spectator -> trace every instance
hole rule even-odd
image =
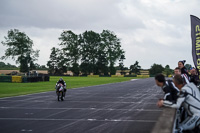
[[[174,70],[174,75],[181,75],[183,79],[184,83],[185,84],[189,83],[189,80],[187,75],[185,74],[181,74],[181,69],[178,67],[177,66]]]
[[[189,75],[187,71],[187,70],[184,65],[186,61],[184,59],[183,61],[179,61],[178,64],[178,66],[181,70],[181,74],[184,74],[189,80]]]
[[[155,81],[158,87],[159,86],[160,86],[164,92],[165,94],[164,93],[164,98],[162,99],[170,101],[174,103],[176,103],[177,97],[178,99],[177,93],[179,92],[178,88],[175,87],[174,83],[170,80],[165,80],[165,78],[163,74],[159,74],[155,76]]]
[[[199,79],[199,77],[198,76],[195,68],[192,68],[190,71],[190,82],[192,82],[196,85],[198,85]]]
[[[184,130],[189,130],[193,129],[200,124],[200,94],[197,87],[192,83],[191,83],[184,85],[181,75],[175,75],[173,81],[175,85],[180,91],[179,96],[176,103],[174,103],[168,100],[159,100],[159,102],[157,104],[158,107],[166,106],[168,107],[177,108],[178,110],[182,105],[188,114],[188,117],[182,122],[180,123],[178,127],[178,131],[181,132]]]

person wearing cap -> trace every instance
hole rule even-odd
[[[67,88],[66,83],[63,79],[64,78],[61,78],[57,81],[55,89],[57,89],[57,87],[59,84],[60,82],[63,86],[64,90],[65,93],[67,89],[66,90],[66,86]],[[65,98],[65,94],[64,92],[64,96]]]
[[[172,101],[164,100],[159,100],[159,102],[157,104],[158,107],[167,106],[165,107],[177,108],[177,109],[181,107],[182,105],[186,111],[188,115],[186,119],[178,125],[178,132],[180,133],[184,130],[191,130],[198,126],[200,123],[200,91],[199,93],[197,86],[192,83],[186,84],[184,85],[181,75],[175,75],[173,81],[175,85],[180,91],[178,95],[179,96],[176,103],[170,102]]]

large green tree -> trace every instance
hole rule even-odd
[[[97,56],[99,48],[99,47],[101,44],[101,39],[99,34],[93,31],[85,31],[82,35],[81,39],[80,43],[81,41],[81,58],[82,56],[81,60],[82,64],[86,64],[85,65],[81,65],[81,67],[86,65],[87,64],[86,70],[90,73],[91,72],[95,74],[97,74],[98,73],[97,68],[97,60],[98,56]]]
[[[101,42],[104,43],[105,47],[105,52],[107,53],[107,57],[106,57],[108,61],[109,65],[110,73],[111,75],[116,73],[115,66],[114,68],[115,63],[121,56],[124,52],[122,48],[121,49],[121,44],[120,40],[115,33],[108,30],[103,30],[101,34],[100,33],[101,37]]]
[[[173,70],[169,68],[171,67],[168,65],[166,65],[163,72],[167,77],[173,73]]]
[[[116,73],[115,66],[114,68],[115,63],[124,53],[123,49],[121,47],[120,41],[114,33],[107,30],[105,30],[100,34],[93,31],[86,31],[79,35],[77,35],[71,31],[63,31],[58,39],[62,42],[59,45],[61,50],[63,54],[63,58],[65,58],[68,63],[69,70],[70,70],[76,75],[78,75],[80,70],[83,74],[91,74],[89,73],[97,74],[101,74],[108,75],[109,71],[111,75]],[[50,61],[48,66],[54,70],[55,69],[53,63],[53,62],[51,58],[50,60]],[[50,58],[53,57],[54,53],[59,53],[56,49],[53,53],[53,49],[52,48],[52,53]]]
[[[53,75],[61,75],[67,71],[67,67],[69,66],[69,59],[65,58],[64,55],[63,51],[57,48],[53,47],[51,50],[50,59],[47,63],[47,65],[49,68],[49,73]]]
[[[39,50],[33,50],[33,41],[23,32],[21,32],[17,29],[12,30],[12,29],[8,31],[8,35],[4,37],[5,39],[6,40],[1,42],[3,45],[8,47],[5,52],[5,55],[0,58],[3,59],[11,58],[15,60],[16,60],[16,64],[20,64],[20,72],[27,72],[32,69],[34,68],[34,61],[36,61],[39,56]]]
[[[149,70],[149,72],[151,75],[155,75],[163,72],[164,70],[163,66],[160,64],[156,64],[154,63]]]
[[[80,56],[80,48],[79,35],[77,35],[71,31],[70,30],[68,31],[64,31],[62,32],[60,38],[59,36],[59,40],[62,42],[59,44],[62,48],[62,49],[66,54],[63,55],[66,56],[66,55],[69,56],[64,58],[68,58],[70,61],[70,65],[71,65],[70,69],[74,74],[75,75],[79,75],[79,66],[78,62],[80,58],[81,54]]]

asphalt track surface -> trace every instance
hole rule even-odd
[[[0,133],[23,133],[27,132],[42,133],[150,133],[163,110],[156,107],[156,101],[163,96],[162,90],[155,85],[154,78],[150,78],[148,79],[142,79],[131,81],[95,86],[72,89],[68,90],[64,101],[57,101],[55,92],[50,92],[7,98],[0,98]]]

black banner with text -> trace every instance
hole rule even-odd
[[[195,16],[191,15],[190,18],[191,16],[191,30],[192,46],[192,53],[194,64],[197,70],[199,76],[200,72],[200,19]]]

